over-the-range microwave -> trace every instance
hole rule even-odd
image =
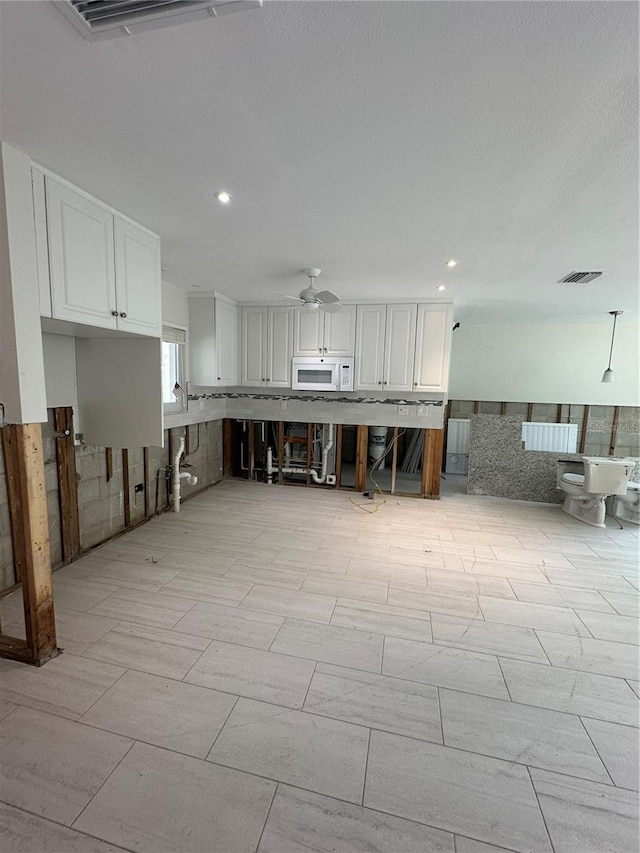
[[[292,389],[298,390],[332,392],[353,391],[354,377],[354,357],[304,356],[306,357],[293,357],[292,364]]]

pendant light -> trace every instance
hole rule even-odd
[[[610,351],[608,367],[604,372],[601,381],[604,383],[612,383],[614,380],[614,376],[611,367],[611,361],[614,343],[616,322],[618,316],[624,312],[621,310],[615,310],[608,313],[614,317]]]

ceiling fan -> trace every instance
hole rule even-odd
[[[308,311],[321,310],[331,312],[336,312],[341,310],[338,296],[332,292],[327,290],[321,291],[316,290],[315,285],[316,278],[321,274],[321,270],[317,268],[304,269],[305,274],[309,277],[310,283],[308,287],[302,290],[298,296],[291,296],[287,294],[280,294],[296,301]]]

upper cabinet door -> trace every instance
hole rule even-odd
[[[117,327],[117,315],[114,262],[113,218],[112,213],[81,195],[47,177],[46,184],[51,285],[53,316],[60,319],[113,329]]]
[[[126,220],[116,216],[114,224],[116,271],[116,289],[118,317],[118,326],[120,330],[157,337],[161,337],[161,295],[160,240],[156,236]]]
[[[303,307],[296,309],[294,328],[294,356],[315,356],[323,353],[323,334],[324,314],[320,310],[308,311]]]
[[[267,386],[273,387],[291,388],[291,358],[293,342],[293,330],[295,309],[283,307],[268,308],[267,361]]]
[[[418,304],[415,363],[414,390],[423,391],[447,392],[448,384],[453,315],[453,305],[445,303]]]
[[[355,347],[356,309],[354,305],[343,306],[339,312],[324,312],[324,354],[336,356],[354,356]]]
[[[415,347],[417,305],[407,304],[387,305],[385,344],[384,375],[383,386],[385,390],[408,391],[413,390],[413,374]]]
[[[242,362],[241,385],[246,386],[264,386],[267,379],[266,362],[267,340],[267,309],[260,307],[243,307],[242,312]]]
[[[357,305],[357,312],[355,364],[355,377],[354,386],[355,390],[361,390],[382,391],[382,373],[384,350],[384,342],[386,305]]]
[[[217,368],[217,385],[232,386],[238,384],[237,356],[238,344],[238,309],[236,305],[216,297],[215,302],[215,345]]]

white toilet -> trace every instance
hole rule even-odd
[[[640,483],[629,481],[627,484],[627,492],[623,495],[618,495],[612,498],[611,511],[611,515],[618,520],[640,525]]]
[[[593,526],[604,528],[606,508],[605,500],[608,495],[626,496],[629,478],[632,468],[630,461],[613,459],[605,457],[581,457],[584,464],[584,474],[564,473],[559,477],[558,486],[566,494],[562,508],[567,514]]]

